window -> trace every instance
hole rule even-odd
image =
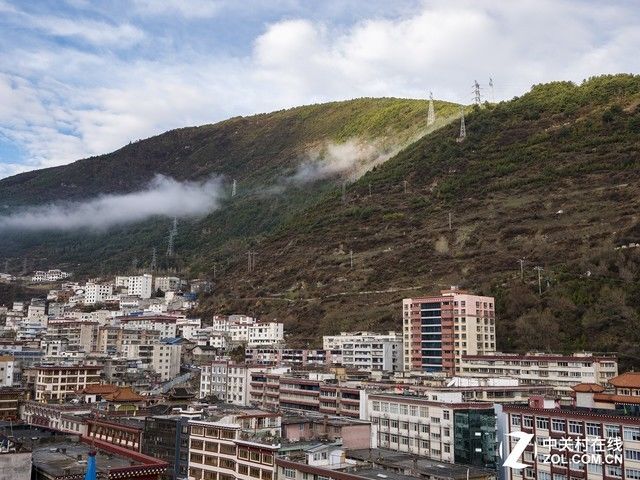
[[[568,427],[569,433],[575,434],[579,434],[582,433],[582,423],[577,421],[569,421],[568,423]]]
[[[251,451],[250,454],[250,460],[253,462],[260,462],[260,453],[255,451]]]
[[[520,415],[516,415],[512,414],[511,417],[511,425],[514,426],[520,426],[521,424],[521,419]]]
[[[450,418],[450,412],[448,410],[444,410],[443,413],[443,417],[445,420],[449,420]]]
[[[630,460],[636,461],[640,461],[640,450],[625,449],[625,459]]]
[[[625,475],[627,480],[640,480],[640,470],[636,469],[627,468],[626,470],[625,468]]]
[[[617,478],[621,478],[622,476],[622,468],[618,466],[611,465],[607,465],[606,468],[606,472],[607,476],[615,477]]]
[[[542,471],[538,471],[537,474],[537,476],[538,480],[551,480],[551,474],[547,472]]]
[[[191,453],[190,458],[190,462],[203,464],[203,454]]]
[[[556,419],[552,419],[551,426],[552,424],[552,430],[557,432],[561,432],[565,431],[565,425],[566,425],[564,420]]]
[[[271,454],[262,454],[262,462],[263,464],[272,465],[273,463],[273,455]]]
[[[541,429],[548,430],[549,428],[549,420],[548,418],[540,417],[536,417],[536,425],[537,429]]]
[[[249,469],[247,465],[239,464],[238,467],[238,473],[245,475],[249,475],[248,474]]]
[[[249,475],[252,477],[256,478],[260,478],[260,469],[258,468],[252,467],[251,466]]]
[[[605,425],[605,437],[610,438],[620,438],[620,427],[616,425]]]
[[[238,455],[237,453],[238,458],[245,459],[245,460],[249,458],[249,452],[248,450],[244,448],[240,448],[238,451]]]
[[[586,434],[590,436],[600,436],[600,424],[588,422],[586,424]]]
[[[524,415],[522,419],[523,420],[522,423],[523,427],[527,428],[531,428],[533,425],[533,417]]]
[[[296,476],[295,470],[290,468],[285,468],[284,471],[284,476],[288,478],[295,478]]]
[[[203,450],[203,441],[199,440],[196,440],[192,439],[191,442],[191,449],[198,450]]]
[[[623,430],[624,432],[624,440],[639,441],[640,441],[640,427],[627,427],[625,426]]]

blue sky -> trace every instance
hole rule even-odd
[[[507,99],[526,91],[533,83],[562,79],[578,81],[600,73],[639,72],[640,62],[636,47],[640,44],[640,5],[635,1],[603,2],[576,0],[402,0],[388,1],[366,0],[118,0],[106,2],[85,0],[35,1],[0,0],[0,178],[27,170],[64,164],[84,157],[109,152],[131,141],[178,127],[215,122],[234,115],[245,115],[304,104],[365,96],[426,97],[431,89],[437,98],[470,103],[472,82],[476,79],[483,85],[486,98]],[[495,79],[493,92],[487,87],[489,77]]]

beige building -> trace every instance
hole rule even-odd
[[[409,298],[403,300],[403,326],[404,370],[443,373],[451,375],[458,373],[463,356],[489,354],[495,352],[496,345],[495,332],[495,302],[493,297],[474,295],[453,287],[436,296]]]
[[[81,365],[69,365],[67,366],[40,366],[34,367],[35,377],[34,387],[35,389],[35,400],[44,403],[53,401],[58,402],[62,401],[71,396],[77,391],[89,385],[100,384],[100,373],[103,368],[99,366]]]
[[[275,438],[280,429],[280,418],[278,414],[268,413],[257,410],[247,410],[228,415],[222,415],[211,421],[190,421],[189,472],[189,480],[275,480],[275,458],[280,445],[275,443]]]
[[[464,377],[487,378],[504,377],[515,378],[523,385],[548,385],[553,387],[556,395],[564,397],[569,397],[575,384],[580,383],[593,383],[604,385],[619,373],[616,356],[594,355],[586,353],[579,353],[571,355],[537,354],[533,353],[524,355],[496,353],[488,355],[464,355],[461,360],[458,375]]]

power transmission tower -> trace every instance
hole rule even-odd
[[[232,191],[231,196],[234,197],[236,196],[237,192],[237,182],[234,178],[232,185]]]
[[[137,257],[133,257],[132,262],[132,267],[133,273],[136,273],[137,269],[138,261]]]
[[[167,256],[169,256],[170,257],[174,255],[174,244],[175,236],[176,238],[178,232],[177,229],[177,219],[178,218],[174,217],[171,229],[170,228],[168,239]]]
[[[524,268],[525,258],[520,258],[518,261],[520,265],[520,268],[521,280],[524,281]]]
[[[153,272],[156,270],[157,266],[157,253],[155,245],[152,249],[152,257],[150,267],[151,271]]]
[[[538,285],[539,295],[540,297],[542,293],[541,274],[542,270],[543,272],[543,268],[539,266],[534,267],[534,270],[537,270],[538,276]]]
[[[482,102],[480,85],[479,84],[476,79],[475,81],[474,79],[473,91],[474,97],[474,103],[479,106],[480,106]]]
[[[457,142],[463,142],[466,137],[466,129],[464,113],[464,108],[465,107],[461,106],[461,117],[460,130],[459,135],[457,139]]]
[[[490,76],[489,80],[490,94],[490,99],[493,104],[494,101],[494,87],[493,80]]]
[[[407,191],[408,181],[404,180],[403,182],[404,188],[404,192],[406,195]]]
[[[427,117],[427,126],[432,126],[435,122],[435,113],[434,109],[433,96],[431,91],[429,94],[428,114]]]

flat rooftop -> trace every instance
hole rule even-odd
[[[360,449],[356,450],[348,450],[345,457],[365,462],[369,462],[392,469],[399,469],[404,471],[417,470],[420,474],[435,475],[442,477],[446,476],[453,479],[466,479],[469,471],[469,478],[483,478],[491,474],[495,475],[495,470],[488,469],[465,465],[440,462],[411,454],[383,449]],[[391,473],[386,469],[384,474]],[[355,473],[361,474],[361,469]],[[379,470],[375,468],[371,470]],[[379,479],[383,477],[376,477]]]
[[[79,442],[68,442],[62,441],[33,449],[32,464],[37,469],[55,477],[73,475],[83,474],[86,470],[88,454],[92,447],[87,444]],[[96,457],[96,464],[98,476],[102,473],[106,479],[108,471],[115,468],[123,468],[137,465],[141,465],[141,463],[117,454],[103,451],[98,449]]]

